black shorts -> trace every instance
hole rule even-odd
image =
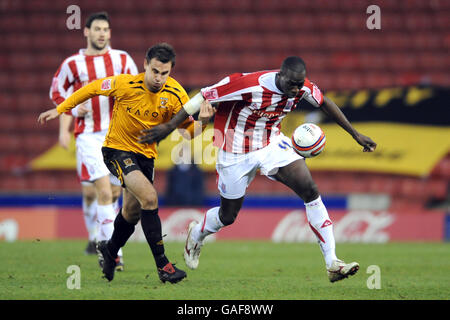
[[[110,172],[120,180],[122,187],[126,187],[123,179],[123,175],[126,175],[131,172],[137,170],[141,171],[148,180],[152,183],[154,178],[154,158],[148,158],[142,154],[105,147],[102,147],[103,158],[106,165]]]

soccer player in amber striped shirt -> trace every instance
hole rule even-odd
[[[138,142],[141,131],[169,121],[189,100],[187,93],[177,81],[169,76],[175,62],[175,52],[171,46],[163,43],[154,46],[148,50],[144,64],[145,72],[136,76],[128,75],[120,75],[97,80],[80,89],[55,108],[40,114],[38,121],[42,123],[55,118],[93,96],[102,95],[116,97],[109,129],[102,149],[105,163],[111,172],[120,179],[124,188],[123,209],[115,218],[113,235],[109,241],[100,242],[98,246],[104,257],[103,273],[109,281],[113,280],[118,250],[123,247],[133,232],[140,218],[142,228],[153,255],[161,281],[175,283],[186,277],[186,273],[172,265],[165,255],[161,232],[161,223],[158,213],[157,193],[153,185],[154,160],[157,156],[156,144],[143,144]],[[202,132],[214,111],[211,105],[206,102],[201,105],[198,122],[189,117],[178,126],[186,130],[191,138]]]

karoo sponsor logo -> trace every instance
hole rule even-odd
[[[126,112],[137,116],[141,116],[150,118],[151,117],[155,118],[158,117],[159,113],[154,111],[150,113],[150,110],[144,110],[146,111],[139,109],[133,110],[132,107],[126,107]]]

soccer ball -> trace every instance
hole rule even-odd
[[[296,128],[292,136],[292,143],[294,150],[304,158],[309,158],[314,157],[320,154],[323,150],[325,146],[326,140],[325,134],[320,127],[312,123],[304,123]]]

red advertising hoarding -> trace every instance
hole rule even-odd
[[[403,213],[384,211],[356,210],[331,210],[329,214],[334,226],[335,237],[337,242],[372,242],[405,241],[444,241],[445,213],[433,211],[420,211]],[[35,209],[25,208],[0,208],[0,240],[11,241],[25,239],[44,239],[87,238],[81,209],[63,209],[52,207]],[[277,242],[308,242],[315,241],[315,237],[308,224],[304,210],[276,209],[242,209],[234,224],[224,228],[211,238],[219,240],[236,239],[269,240]],[[202,221],[206,209],[167,208],[159,210],[164,234],[167,234],[166,241],[185,241],[187,223],[193,220]],[[131,241],[146,241],[139,224],[135,233],[132,237]]]

